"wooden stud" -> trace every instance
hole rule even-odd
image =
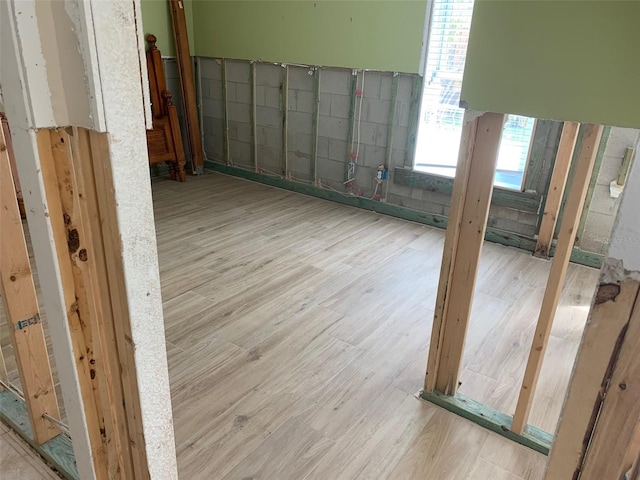
[[[420,121],[420,108],[423,89],[423,78],[418,75],[414,75],[412,79],[412,92],[409,115],[409,123],[407,139],[405,151],[405,167],[413,168],[416,148],[416,143]]]
[[[391,167],[393,159],[393,148],[394,130],[396,122],[397,110],[398,79],[399,75],[398,72],[393,72],[392,75],[390,113],[387,125],[387,137],[386,166],[388,170],[388,178],[385,184],[385,188],[383,196],[383,201],[386,201],[390,182],[392,181],[392,175],[393,175]]]
[[[357,100],[357,94],[356,94],[358,79],[358,74],[357,70],[353,70],[351,78],[350,91],[349,89],[350,99],[350,104],[348,122],[347,145],[346,144],[347,163],[352,162],[358,162],[358,158],[352,157],[355,155],[354,146],[354,134],[355,136],[354,128]],[[345,168],[345,181],[350,180],[349,177],[348,168]]]
[[[626,150],[616,183],[620,186],[624,186],[626,181],[627,176],[631,165],[635,150],[634,148],[627,148]]]
[[[493,113],[484,113],[474,120],[466,122],[463,130],[456,176],[454,183],[451,209],[447,229],[437,297],[425,383],[425,390],[428,394],[435,389],[448,395],[455,395],[458,385],[458,379],[480,256],[486,228],[499,146],[505,115]]]
[[[594,428],[601,424],[608,430],[607,425],[599,420],[604,413],[603,402],[607,402],[610,391],[617,404],[620,386],[613,381],[624,343],[628,340],[634,345],[635,364],[637,368],[637,338],[629,337],[630,319],[635,308],[634,323],[638,323],[638,306],[640,290],[640,282],[636,280],[626,280],[619,283],[613,283],[601,276],[601,280],[585,330],[567,394],[551,453],[545,480],[560,480],[575,478],[582,470],[587,451],[591,447]],[[628,378],[629,384],[634,383],[631,395],[637,395],[637,376]],[[618,420],[607,415],[614,426],[619,425]],[[619,433],[628,438],[627,426]],[[625,412],[617,412],[622,419],[627,418]],[[632,408],[637,408],[637,398],[634,405],[627,405]],[[605,478],[623,478],[621,477],[599,477],[599,480]],[[615,439],[611,439],[613,446],[617,443]],[[636,415],[634,423],[639,419]],[[637,326],[632,330],[637,332]],[[625,368],[632,365],[628,363]]]
[[[222,59],[221,62],[222,90],[223,121],[223,150],[224,160],[227,165],[231,165],[230,147],[229,138],[229,130],[228,107],[227,78],[226,59]]]
[[[319,130],[320,102],[320,93],[321,71],[321,67],[315,67],[313,71],[314,75],[314,84],[313,88],[314,100],[314,104],[312,122],[312,153],[310,165],[310,176],[314,186],[318,184],[317,174],[318,150]]]
[[[43,328],[40,317],[35,289],[16,196],[16,192],[7,149],[2,129],[0,129],[0,227],[3,239],[0,243],[0,264],[1,290],[7,316],[7,323],[21,380],[35,442],[41,444],[58,435],[61,431],[44,417],[45,413],[56,419],[60,419],[60,415],[49,360]],[[2,359],[2,378],[8,385],[8,377]]]
[[[282,155],[281,159],[282,163],[281,168],[282,174],[287,178],[289,178],[288,156],[288,105],[289,104],[288,100],[289,96],[288,92],[289,76],[289,65],[284,65],[281,87],[282,129]]]
[[[80,152],[78,166],[89,176],[93,174],[94,184],[88,184],[87,200],[91,210],[100,212],[100,218],[91,218],[91,228],[95,231],[101,231],[101,240],[96,238],[96,264],[100,277],[109,281],[102,289],[108,290],[109,300],[104,296],[103,306],[110,301],[116,339],[123,396],[135,479],[148,479],[149,475],[142,421],[138,382],[136,374],[135,346],[132,341],[133,336],[130,322],[121,245],[121,239],[117,221],[116,205],[113,188],[113,176],[111,167],[108,135],[78,128],[73,130],[79,141],[78,147]]]
[[[548,258],[550,249],[563,195],[576,142],[579,127],[579,123],[575,122],[565,122],[563,128],[548,191],[535,249],[534,256],[541,258]]]
[[[1,346],[0,347],[0,380],[3,384],[0,384],[0,392],[5,390],[5,385],[9,385],[10,383],[5,361]]]
[[[257,129],[257,105],[256,62],[250,62],[250,77],[251,99],[251,130],[252,140],[251,153],[254,166],[254,171],[258,172],[258,152]]]
[[[183,0],[169,0],[173,31],[183,97],[186,126],[191,156],[191,161],[194,174],[199,175],[204,174],[204,158],[198,114],[193,68],[189,46],[187,26]]]
[[[575,239],[575,233],[579,223],[595,161],[596,155],[603,129],[601,125],[587,124],[573,184],[569,193],[556,248],[529,356],[513,420],[512,428],[515,433],[522,433],[526,425],[553,321],[556,311]]]

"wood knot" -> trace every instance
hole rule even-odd
[[[595,305],[599,305],[606,302],[613,301],[619,295],[620,291],[620,286],[616,284],[601,284],[596,293],[595,301]]]
[[[71,219],[69,215],[66,212],[64,215],[63,213],[63,218],[65,225],[69,225],[71,223]]]
[[[10,280],[13,281],[11,282],[16,281],[16,277],[15,275],[11,275],[10,278]]]
[[[80,243],[79,233],[78,233],[77,229],[71,229],[68,233],[68,246],[70,253],[74,253],[79,249]]]
[[[87,250],[83,248],[83,249],[80,250],[78,255],[80,260],[84,262],[86,262],[88,257],[87,252]]]

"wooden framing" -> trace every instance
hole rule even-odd
[[[319,128],[320,106],[320,92],[321,72],[321,68],[315,67],[313,71],[314,77],[314,83],[313,87],[314,101],[312,123],[312,154],[310,164],[310,177],[314,186],[317,186],[318,182],[317,173],[318,151]]]
[[[458,379],[480,256],[487,222],[499,146],[505,115],[485,112],[472,120],[467,119],[471,112],[467,112],[463,130],[448,226],[445,238],[445,243],[436,303],[424,389],[428,393],[437,390],[447,395],[455,395],[458,385]]]
[[[288,161],[288,121],[289,113],[288,115],[289,103],[289,90],[288,86],[289,82],[289,65],[283,65],[283,73],[281,86],[282,120],[282,148],[281,167],[282,173],[286,178],[290,178],[290,175]]]
[[[251,134],[252,136],[251,153],[254,169],[254,171],[258,172],[258,148],[257,125],[257,89],[256,66],[256,62],[250,62],[250,77],[251,99]],[[225,104],[226,102],[226,95],[225,97]]]
[[[616,181],[617,185],[621,186],[625,186],[627,176],[634,156],[635,148],[627,148],[624,156],[622,164],[620,168],[618,176]]]
[[[563,128],[545,203],[544,210],[538,233],[534,256],[542,258],[547,258],[549,254],[564,192],[576,142],[579,126],[578,122],[565,122]]]
[[[560,297],[569,261],[586,196],[593,169],[594,164],[603,129],[600,125],[587,124],[574,179],[567,201],[556,248],[529,356],[513,420],[512,429],[515,433],[522,433],[526,425],[548,340]]]
[[[227,82],[227,78],[226,59],[221,59],[222,93],[223,121],[223,150],[224,160],[227,165],[231,165],[229,130],[228,107]]]
[[[45,413],[59,421],[60,415],[43,328],[41,321],[23,228],[17,201],[16,192],[9,158],[9,154],[2,129],[0,129],[0,229],[2,233],[2,240],[0,244],[0,266],[1,290],[7,316],[7,322],[21,379],[31,427],[36,444],[41,444],[58,435],[61,431],[44,417]],[[9,384],[3,358],[1,372],[2,380]]]
[[[183,0],[169,0],[173,32],[182,90],[186,124],[192,164],[194,174],[199,175],[204,174],[204,158],[198,114],[193,68],[190,51],[184,4]]]

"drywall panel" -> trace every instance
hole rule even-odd
[[[175,56],[175,51],[168,0],[141,0],[143,26],[145,38],[149,34],[154,34],[157,38],[157,46],[161,51],[163,56]],[[189,40],[190,51],[193,56],[194,50],[193,0],[183,0],[185,10]]]
[[[219,57],[356,68],[363,68],[393,71],[417,72],[419,67],[426,5],[426,0],[330,1],[235,1],[199,0],[193,2],[193,17],[195,33],[195,51],[198,56]]]
[[[474,110],[512,113],[548,119],[587,122],[626,127],[640,127],[640,96],[638,92],[640,37],[640,1],[506,1],[484,0],[476,2],[469,43],[461,100]]]

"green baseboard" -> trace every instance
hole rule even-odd
[[[431,393],[420,392],[419,396],[424,400],[434,404],[471,421],[487,429],[543,454],[548,455],[554,436],[528,424],[522,435],[511,432],[512,417],[504,413],[493,409],[479,402],[461,395],[449,396],[436,391]]]
[[[238,177],[283,189],[351,206],[439,228],[446,229],[447,225],[447,216],[428,213],[363,197],[351,196],[336,191],[299,182],[291,181],[279,176],[263,174],[247,169],[206,160],[205,167],[216,172]],[[536,244],[535,239],[514,233],[490,227],[486,227],[485,240],[504,245],[514,247],[533,252]],[[572,262],[600,269],[604,256],[574,248],[571,257]],[[551,251],[553,255],[554,246]]]
[[[54,468],[68,480],[78,480],[79,478],[71,440],[66,434],[62,433],[41,445],[39,445],[34,441],[31,426],[28,415],[26,405],[23,401],[17,398],[9,391],[5,390],[0,392],[0,420],[6,424],[19,434],[41,456]]]

